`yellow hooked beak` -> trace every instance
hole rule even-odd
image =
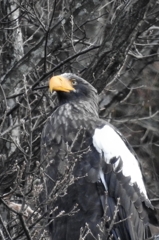
[[[75,91],[75,90],[72,85],[72,82],[70,80],[59,75],[57,76],[55,76],[50,79],[49,84],[49,88],[51,92],[54,91],[61,91],[66,92]]]

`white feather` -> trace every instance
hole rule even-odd
[[[95,131],[93,137],[93,142],[94,146],[100,154],[104,153],[104,158],[106,162],[106,163],[110,163],[110,160],[114,157],[121,158],[123,162],[123,165],[122,172],[124,176],[130,176],[131,178],[131,184],[136,183],[137,183],[138,186],[140,190],[145,196],[147,198],[148,198],[144,184],[143,179],[139,165],[137,160],[135,157],[128,148],[122,139],[115,130],[108,125],[105,125],[104,127],[100,129],[98,127]],[[115,169],[118,165],[119,161],[117,161],[114,165]],[[103,183],[103,178],[102,181]]]
[[[99,174],[101,181],[102,182],[104,186],[106,191],[108,190],[104,177],[104,173],[103,173],[102,169],[100,169]]]

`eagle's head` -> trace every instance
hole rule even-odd
[[[89,103],[95,105],[96,109],[97,108],[98,102],[98,97],[97,90],[89,83],[87,81],[76,75],[71,73],[64,73],[64,74],[52,77],[49,82],[49,88],[51,92],[54,91],[56,91],[58,96],[59,102],[61,104],[68,103],[81,102],[81,101]]]

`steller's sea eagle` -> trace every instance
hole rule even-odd
[[[50,235],[52,240],[105,240],[109,239],[134,240],[144,240],[152,237],[152,226],[155,222],[155,217],[151,220],[149,216],[153,213],[154,209],[147,195],[142,175],[137,158],[129,144],[116,128],[104,120],[99,118],[98,111],[98,97],[96,89],[85,80],[71,73],[65,73],[61,75],[52,77],[49,83],[49,87],[51,91],[56,91],[59,101],[59,105],[47,120],[42,133],[41,140],[41,160],[45,165],[45,175],[44,190],[41,196],[43,204],[47,207]]]

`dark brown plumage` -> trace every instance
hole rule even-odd
[[[41,159],[45,168],[45,179],[44,190],[41,197],[42,201],[47,208],[49,219],[49,229],[51,238],[55,240],[73,240],[84,239],[88,240],[101,239],[142,240],[152,236],[149,214],[153,214],[153,208],[147,196],[142,177],[137,161],[131,148],[127,142],[113,126],[98,117],[98,101],[97,92],[89,83],[73,74],[64,74],[60,76],[54,77],[50,80],[50,90],[57,91],[59,102],[59,106],[48,119],[43,129],[41,140]],[[136,171],[138,182],[134,181],[134,172],[127,177],[126,170],[129,166],[126,161],[130,162]],[[118,150],[118,144],[122,146]],[[109,140],[114,142],[110,145]],[[124,148],[127,153],[123,153]]]

